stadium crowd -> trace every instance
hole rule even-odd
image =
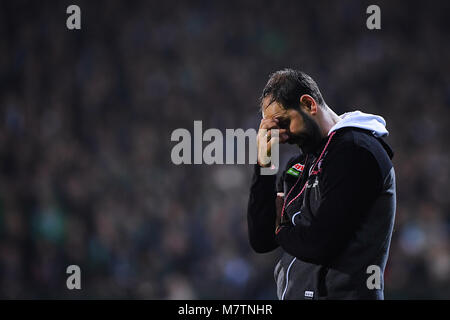
[[[171,132],[177,128],[193,129],[193,120],[201,120],[204,128],[257,128],[260,118],[258,99],[270,73],[285,67],[300,68],[316,79],[329,106],[339,114],[355,109],[384,116],[390,134],[386,141],[392,146],[397,177],[397,204],[396,223],[385,278],[386,299],[429,298],[450,298],[450,200],[449,193],[450,79],[450,38],[447,2],[408,2],[408,11],[401,2],[380,1],[382,30],[366,29],[366,2],[354,1],[331,2],[237,1],[215,2],[203,1],[78,1],[82,14],[81,30],[66,29],[66,2],[1,1],[0,6],[0,230],[0,298],[32,298],[221,299],[276,299],[273,268],[281,252],[259,255],[250,250],[247,237],[246,210],[252,165],[174,165],[171,160]],[[73,264],[81,266],[82,290],[70,290],[66,286],[66,267]],[[287,147],[283,159],[296,150]]]

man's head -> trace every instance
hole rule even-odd
[[[305,152],[313,151],[324,137],[324,131],[321,127],[321,118],[327,107],[316,83],[311,77],[300,71],[289,69],[286,69],[276,72],[271,75],[263,91],[261,98],[261,105],[263,118],[271,118],[278,119],[280,129],[287,129],[287,139],[285,142],[296,144]]]

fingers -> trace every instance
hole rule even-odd
[[[273,146],[280,143],[280,141],[279,137],[271,137],[271,138],[266,144],[266,148],[261,144],[258,151],[258,161],[263,167],[269,165],[271,161],[271,157]]]
[[[287,131],[286,129],[279,129],[275,128],[267,131],[267,139],[270,140],[273,134],[272,131],[274,130],[278,130],[278,136],[280,139],[280,141],[285,142],[281,140],[287,139],[285,140],[287,140],[288,136]]]
[[[271,160],[271,154],[273,146],[277,144],[286,142],[289,137],[287,129],[280,129],[278,125],[279,119],[266,118],[261,120],[260,128],[258,132],[257,138],[258,152],[258,163],[264,167],[269,165]],[[276,135],[274,130],[278,131]]]
[[[271,159],[269,150],[270,146],[270,142],[269,141],[266,145],[266,148],[263,147],[259,147],[258,152],[258,162],[260,166],[265,167],[269,166]]]
[[[289,136],[286,129],[273,129],[268,131],[265,129],[261,129],[258,133],[258,145],[265,142],[268,143],[272,140],[275,135],[273,131],[274,130],[278,130],[277,139],[276,141],[279,143],[285,143],[289,138]]]
[[[263,135],[267,134],[267,139],[270,140],[271,136],[271,130],[276,129],[280,130],[279,131],[280,143],[284,143],[289,139],[289,135],[287,134],[288,130],[286,129],[280,129],[278,125],[279,121],[279,119],[275,118],[276,119],[269,118],[265,118],[261,120],[260,126],[259,135],[263,136]],[[264,130],[264,129],[268,131],[264,131]]]
[[[278,126],[278,119],[267,118],[263,118],[260,123],[260,129],[267,129],[267,130],[275,128]]]
[[[280,138],[278,137],[272,137],[268,143],[267,144],[267,152],[270,157],[272,149],[272,148],[275,144],[279,144],[280,140]]]

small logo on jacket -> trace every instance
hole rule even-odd
[[[314,296],[314,292],[312,291],[305,291],[305,298],[310,299],[312,299]]]
[[[298,163],[294,165],[285,173],[287,173],[297,177],[304,169],[304,165]]]

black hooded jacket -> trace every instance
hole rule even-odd
[[[275,269],[275,278],[277,285],[277,294],[279,299],[383,299],[384,271],[386,265],[394,222],[396,202],[395,174],[392,162],[393,152],[382,138],[374,136],[370,130],[351,127],[345,127],[337,130],[323,140],[315,152],[291,158],[278,183],[275,176],[260,175],[260,167],[256,164],[251,187],[247,213],[249,238],[252,248],[259,253],[265,253],[281,247],[283,254]],[[276,206],[275,205],[276,192],[284,192],[285,200],[283,215],[284,223],[275,231]]]

